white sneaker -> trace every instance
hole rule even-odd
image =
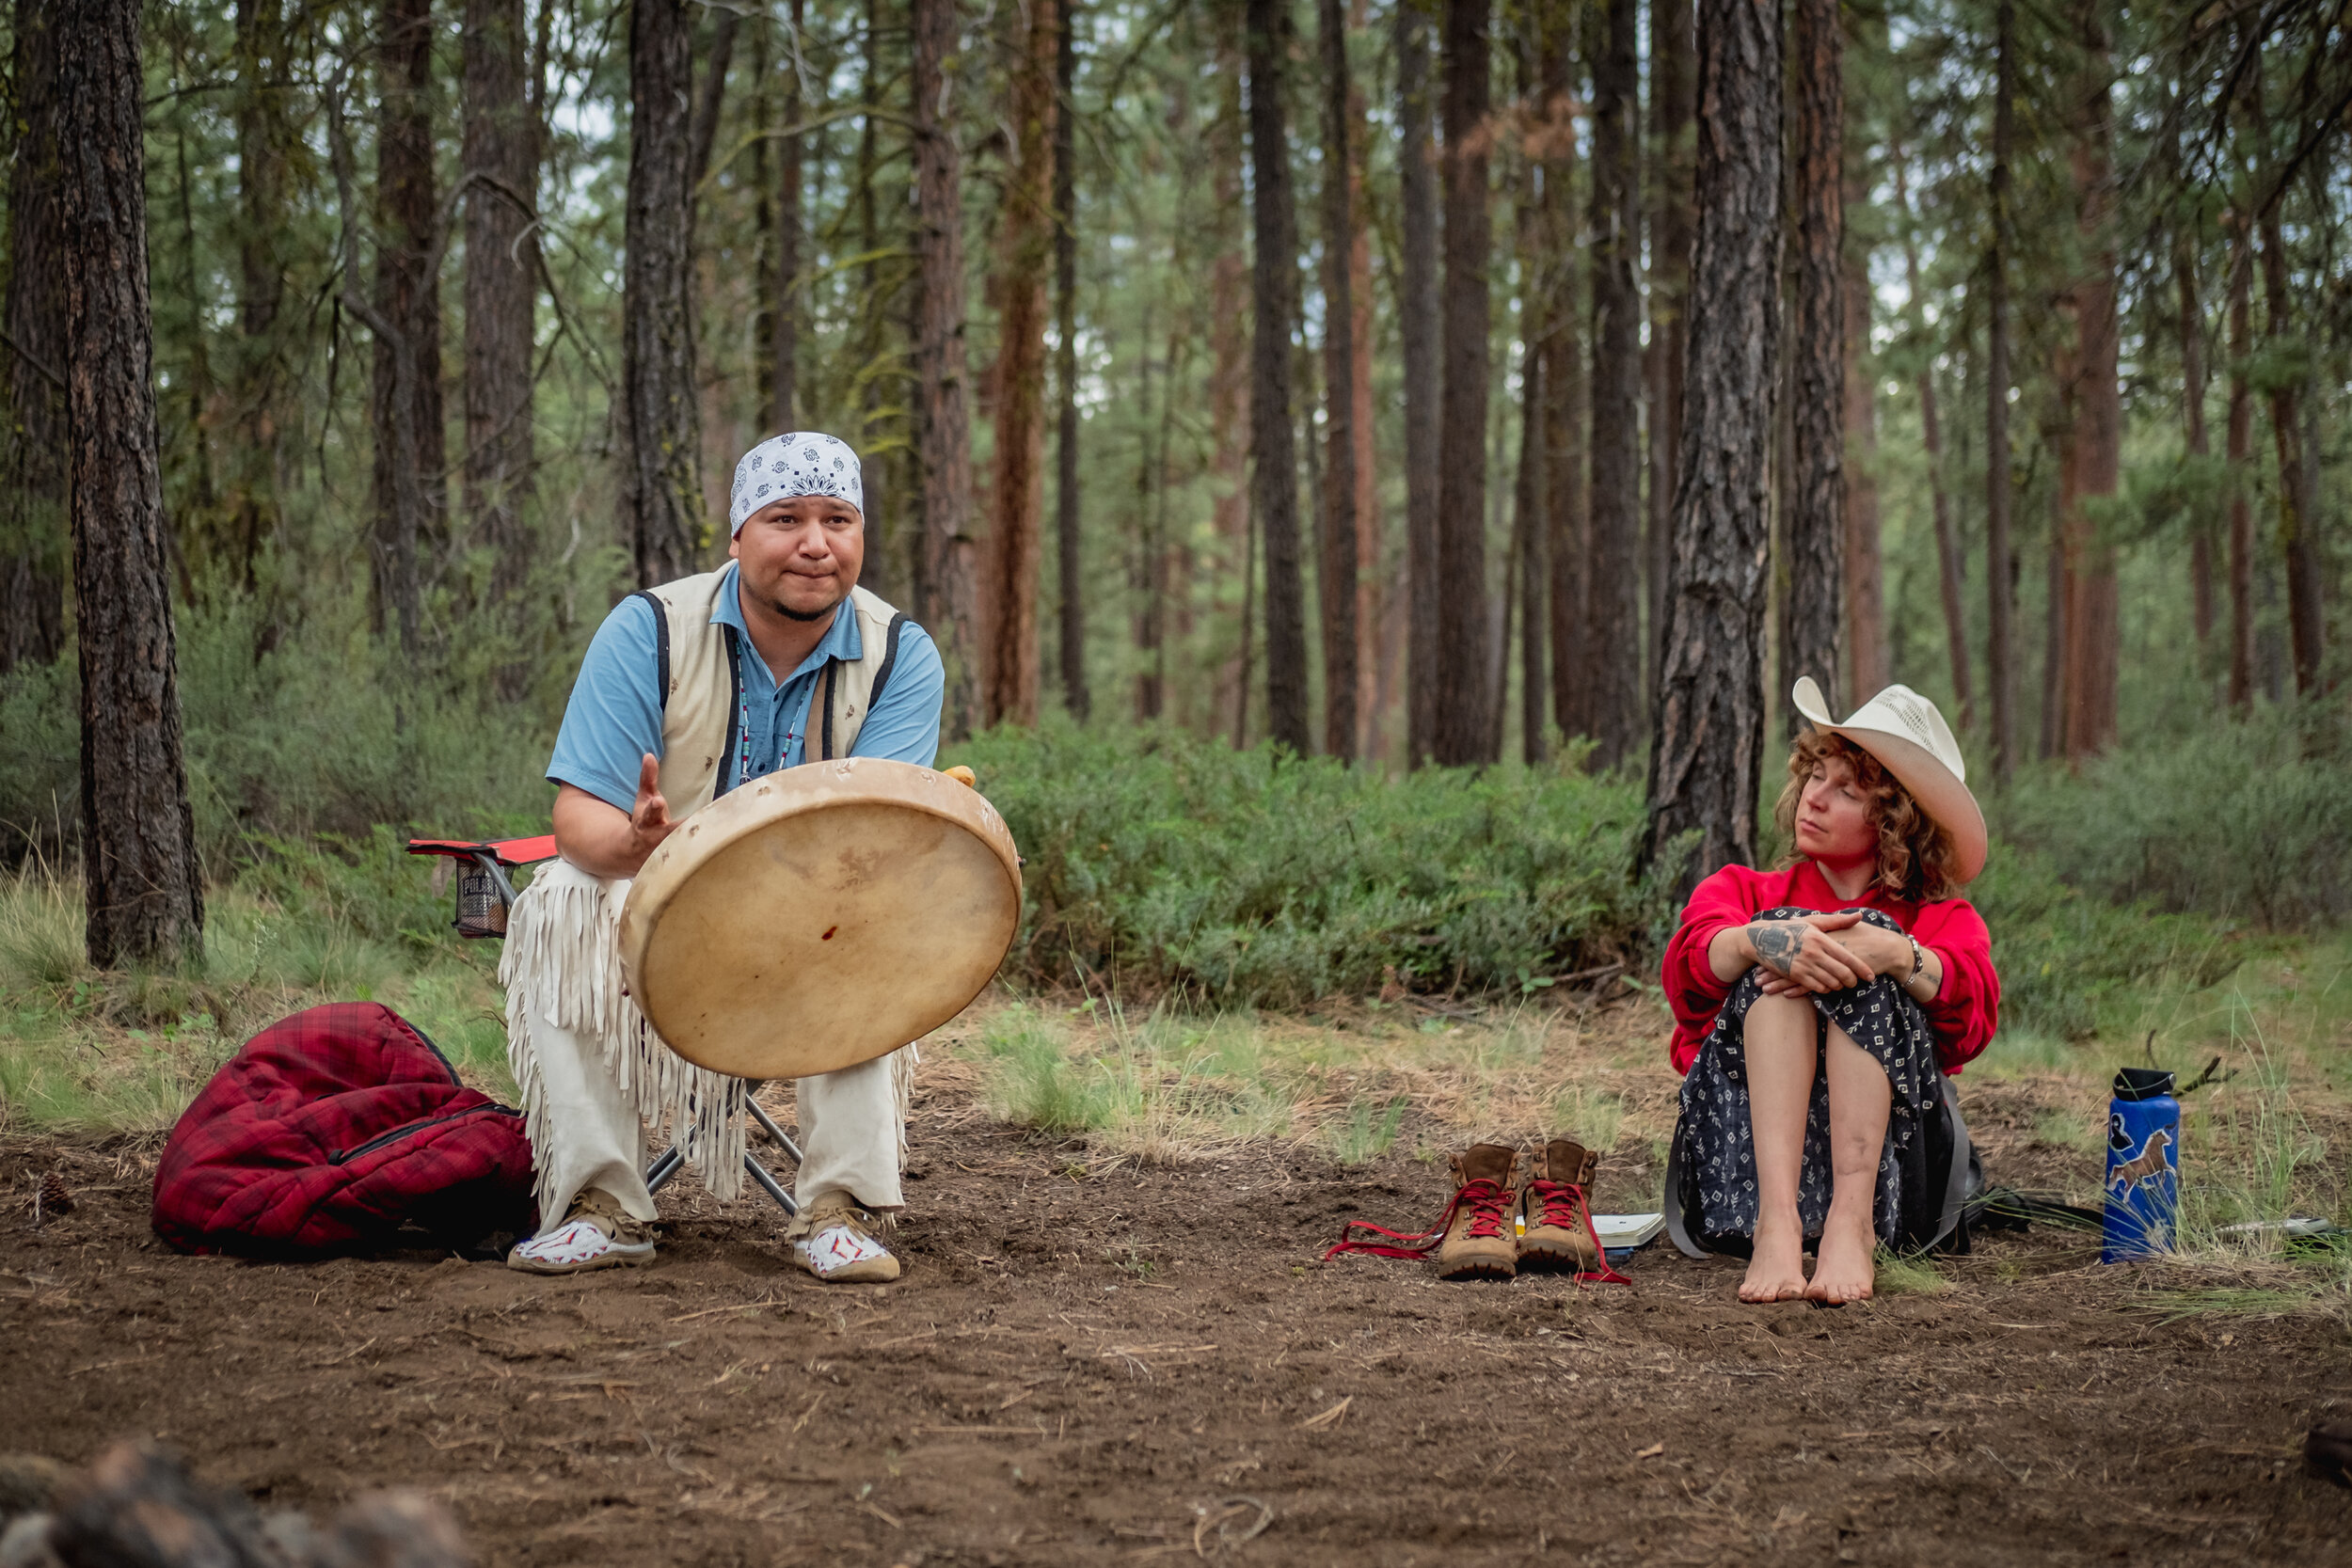
[[[559,1227],[516,1243],[507,1256],[507,1265],[516,1271],[548,1275],[563,1275],[610,1267],[644,1264],[652,1261],[656,1248],[644,1224],[619,1209],[618,1204],[601,1192],[592,1191],[574,1201],[570,1217]]]
[[[902,1272],[898,1261],[874,1235],[875,1219],[844,1194],[828,1194],[815,1200],[796,1224],[792,1248],[794,1259],[812,1275],[826,1282],[883,1282],[898,1279]]]

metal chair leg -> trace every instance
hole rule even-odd
[[[757,1184],[790,1216],[797,1216],[798,1206],[767,1167],[747,1151],[744,1156],[746,1167]],[[644,1180],[649,1194],[659,1191],[683,1168],[684,1157],[680,1147],[673,1144],[647,1168]],[[803,1162],[802,1150],[755,1100],[747,1094],[747,1109],[762,1129],[788,1154],[796,1165]],[[753,1096],[762,1085],[755,1082],[750,1085]]]

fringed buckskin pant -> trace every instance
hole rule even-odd
[[[499,978],[505,990],[509,1062],[521,1095],[535,1165],[534,1191],[543,1227],[561,1224],[576,1196],[592,1187],[607,1192],[633,1217],[650,1222],[657,1211],[644,1182],[646,1127],[665,1124],[713,1196],[732,1200],[744,1185],[746,1082],[688,1064],[660,1040],[623,989],[616,928],[630,880],[598,879],[559,858],[541,866],[513,906]],[[901,1205],[906,1109],[916,1054],[913,1046],[845,1070],[795,1081],[803,1161],[793,1193],[803,1209],[826,1193],[845,1192],[866,1208],[891,1212]]]

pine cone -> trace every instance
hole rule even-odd
[[[73,1209],[73,1200],[67,1188],[60,1173],[52,1171],[42,1181],[40,1193],[40,1209],[44,1215],[65,1214]]]

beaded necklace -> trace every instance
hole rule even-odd
[[[747,783],[755,776],[749,696],[739,677],[739,748],[737,785]],[[807,713],[812,704],[817,683],[812,679],[809,693],[804,696],[793,721],[787,724],[776,748],[776,759],[772,769],[762,768],[761,772],[783,769],[794,743],[803,740]]]

